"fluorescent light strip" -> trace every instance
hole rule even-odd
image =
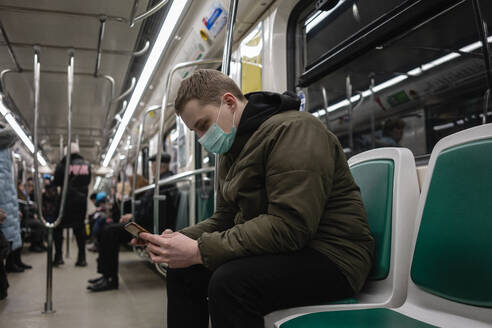
[[[13,116],[11,112],[6,108],[2,101],[3,97],[0,95],[0,112],[5,118],[9,124],[23,142],[30,152],[34,154],[34,145],[27,135],[25,133]],[[38,160],[42,166],[47,166],[47,163],[39,151],[37,155]]]
[[[417,76],[424,72],[461,56],[459,53],[453,52],[422,65],[407,72],[406,75],[400,75],[393,78],[380,84],[375,86],[373,89],[374,92],[378,92],[382,90],[397,84],[405,80],[410,76]],[[475,50],[481,47],[483,42],[478,41],[464,47],[460,48],[460,51],[465,52],[470,52]],[[346,99],[328,107],[328,112],[331,112],[343,107],[349,106],[349,101]],[[319,117],[326,115],[326,111],[323,109],[313,113],[314,116]],[[371,91],[369,89],[362,92],[362,96],[365,98],[371,95]],[[359,100],[359,94],[351,97],[352,103]],[[487,41],[492,44],[492,36],[488,36]]]
[[[5,117],[8,122],[12,128],[18,135],[23,142],[31,153],[35,152],[34,151],[34,145],[30,139],[27,136],[14,118],[11,113],[8,113]]]
[[[96,177],[96,178],[94,186],[94,191],[97,190],[101,182],[101,177],[97,176],[99,177]]]
[[[345,0],[341,0],[333,8],[327,11],[319,11],[310,18],[305,23],[306,34],[308,33],[316,26],[320,23],[334,11],[339,7],[345,2]]]
[[[171,37],[171,34],[189,0],[174,0],[163,24],[145,65],[134,90],[124,115],[106,155],[103,164],[104,168],[108,166],[124,133],[127,126],[142,96],[163,52]]]
[[[425,64],[420,67],[422,71],[426,71],[442,64],[452,60],[456,58],[460,57],[460,54],[454,52],[444,56]]]

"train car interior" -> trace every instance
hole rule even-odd
[[[233,237],[238,247],[247,247],[247,235],[234,230],[262,218],[243,218],[241,201],[253,195],[252,188],[262,188],[267,203],[254,205],[295,231],[304,229],[271,212],[277,206],[267,170],[274,166],[268,160],[274,146],[264,154],[264,166],[254,163],[241,169],[258,172],[261,182],[252,175],[244,193],[239,193],[237,205],[221,186],[242,173],[236,167],[221,176],[223,166],[245,154],[217,153],[204,146],[202,134],[189,125],[178,102],[182,84],[202,70],[219,71],[232,80],[247,99],[263,92],[287,95],[300,104],[292,109],[317,123],[337,144],[351,182],[357,184],[374,247],[365,283],[349,297],[334,300],[328,297],[262,312],[259,326],[267,328],[372,327],[492,327],[492,216],[489,211],[492,194],[492,1],[482,0],[123,0],[0,0],[0,184],[0,321],[2,327],[178,327],[168,304],[168,284],[176,267],[156,258],[155,252],[137,236],[140,230],[164,238],[167,231],[179,232],[226,215],[226,204],[235,208],[226,229],[206,231],[207,236],[220,233],[223,241]],[[258,237],[256,250],[216,249],[217,254],[233,253],[226,263],[258,255],[284,254],[293,248],[260,252],[262,239]],[[334,150],[321,147],[325,133],[301,146],[330,159]],[[249,327],[239,319],[226,325],[211,317],[209,327]],[[293,241],[274,225],[262,235]],[[183,234],[196,241],[199,256],[206,239]],[[287,290],[300,283],[294,274],[288,277]],[[135,239],[124,227],[133,224],[137,231]],[[306,191],[303,200],[314,203],[316,198]],[[203,257],[206,268],[216,272],[208,258]],[[290,147],[289,156],[306,152]],[[297,208],[287,206],[284,213],[297,213]],[[320,290],[331,285],[328,276]],[[180,313],[195,306],[190,301]],[[293,207],[302,196],[287,203]],[[306,300],[314,290],[305,290]],[[223,111],[222,99],[216,107]],[[317,159],[301,158],[306,163]],[[318,238],[317,230],[309,238]]]

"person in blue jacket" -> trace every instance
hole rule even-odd
[[[5,237],[11,244],[11,251],[6,260],[6,270],[9,272],[22,272],[27,269],[32,267],[21,262],[21,254],[22,242],[21,238],[17,196],[15,185],[12,172],[12,166],[10,148],[13,146],[17,139],[16,133],[10,128],[2,128],[0,125],[0,185],[3,185],[0,189],[0,207],[6,214],[6,219],[0,226],[0,230]]]

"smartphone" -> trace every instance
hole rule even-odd
[[[130,233],[138,239],[139,233],[144,232],[148,233],[150,232],[136,223],[134,222],[130,222],[124,226],[125,230],[126,230]]]

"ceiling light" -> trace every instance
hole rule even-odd
[[[158,35],[137,83],[131,97],[124,115],[108,151],[103,163],[103,166],[107,167],[116,150],[116,149],[135,110],[146,88],[149,81],[152,76],[163,53],[185,8],[190,0],[174,0],[162,25]]]
[[[96,180],[94,186],[94,191],[97,190],[98,190],[100,184],[102,179],[100,179],[102,178],[98,176],[97,178],[96,176]]]
[[[15,131],[24,144],[28,149],[32,153],[34,153],[34,145],[30,138],[26,134],[20,126],[9,109],[4,106],[3,101],[3,97],[4,96],[0,95],[0,112],[5,118],[9,124],[11,128]],[[42,166],[46,166],[47,164],[46,160],[44,159],[42,155],[38,152],[37,156],[38,160]]]
[[[340,0],[332,9],[325,11],[319,11],[314,14],[311,18],[307,20],[305,24],[306,34],[308,33],[316,26],[320,23],[333,12],[345,2],[345,0]]]

